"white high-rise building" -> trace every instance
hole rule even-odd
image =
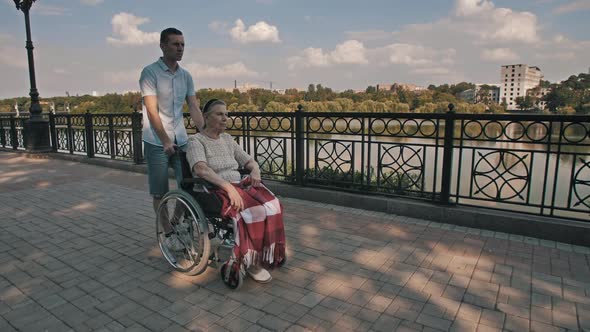
[[[519,108],[515,100],[518,97],[524,97],[527,95],[527,91],[539,85],[543,77],[541,69],[535,66],[530,67],[525,64],[517,64],[513,65],[502,65],[501,71],[500,102],[505,101],[507,105],[507,110],[515,110]]]

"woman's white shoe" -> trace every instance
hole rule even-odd
[[[266,269],[256,266],[253,265],[248,268],[247,267],[247,272],[252,279],[257,282],[262,283],[267,283],[271,281],[272,277]]]

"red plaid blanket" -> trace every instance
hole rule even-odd
[[[239,262],[243,262],[246,267],[259,264],[268,267],[274,267],[279,265],[285,257],[285,234],[283,220],[283,208],[279,201],[272,192],[262,185],[255,187],[249,186],[249,177],[238,184],[234,184],[244,202],[244,209],[238,213],[235,209],[231,207],[230,201],[225,191],[218,189],[214,191],[222,203],[221,214],[223,218],[231,218],[234,224],[235,242],[234,253]]]

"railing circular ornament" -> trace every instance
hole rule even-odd
[[[413,119],[409,119],[405,121],[404,120],[402,130],[405,135],[410,137],[415,135],[419,130],[419,125],[417,121]]]
[[[284,131],[289,131],[292,127],[292,122],[291,118],[285,117],[280,120],[280,129]]]
[[[369,127],[371,131],[371,132],[378,135],[384,133],[387,128],[387,123],[382,119],[372,119]]]
[[[479,121],[471,120],[472,121],[467,121],[463,126],[463,132],[466,137],[470,139],[476,139],[483,135],[483,126]]]
[[[542,122],[534,122],[529,124],[526,128],[526,136],[530,141],[535,142],[539,142],[547,140],[549,140],[549,128],[547,124]]]
[[[308,130],[311,132],[319,132],[322,127],[322,125],[321,120],[317,117],[310,117],[308,121]]]
[[[570,123],[564,127],[562,132],[563,138],[566,142],[575,144],[584,141],[589,134],[589,129],[580,123]]]
[[[393,136],[399,135],[402,131],[404,125],[401,120],[397,119],[391,119],[386,122],[386,126],[385,127],[388,133]],[[396,128],[393,131],[392,128]]]
[[[420,123],[419,131],[422,136],[427,137],[431,137],[435,135],[438,130],[438,127],[435,121],[428,119],[424,120],[423,119]]]
[[[321,120],[321,131],[325,133],[329,133],[333,131],[336,127],[336,122],[331,118],[324,118],[322,119]]]
[[[484,125],[483,128],[483,132],[486,138],[494,140],[496,140],[502,136],[503,132],[503,128],[502,124],[498,121],[490,121]]]
[[[399,190],[404,190],[419,187],[422,180],[424,164],[421,156],[422,148],[415,149],[414,147],[402,144],[396,144],[388,147],[384,146],[383,152],[379,159],[380,173],[383,183]]]
[[[505,201],[517,197],[524,201],[524,192],[528,185],[530,176],[528,164],[524,161],[529,157],[529,154],[521,156],[510,151],[502,150],[497,150],[485,153],[478,152],[479,159],[475,165],[473,171],[473,178],[476,189],[474,195],[481,194],[495,201]]]
[[[504,134],[508,140],[515,141],[517,141],[523,138],[526,133],[528,133],[524,125],[520,122],[510,121],[512,122],[507,123],[504,128]]]

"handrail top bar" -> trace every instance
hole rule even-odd
[[[450,117],[460,120],[490,120],[513,121],[562,121],[585,122],[590,122],[590,115],[570,115],[548,114],[483,114],[461,113],[376,113],[354,112],[302,112],[301,114],[307,118],[319,117],[338,118],[374,118],[394,119],[398,118],[407,119],[447,119]],[[296,112],[229,112],[229,116],[273,117],[292,118],[296,117]],[[131,117],[134,113],[90,113],[94,116],[101,116],[110,117],[123,116]],[[84,117],[86,113],[73,114],[71,113],[55,113],[54,116],[59,117]],[[28,118],[28,114],[24,114],[17,117],[13,114],[4,114],[0,113],[0,118]],[[191,115],[188,113],[183,114],[187,117]]]

